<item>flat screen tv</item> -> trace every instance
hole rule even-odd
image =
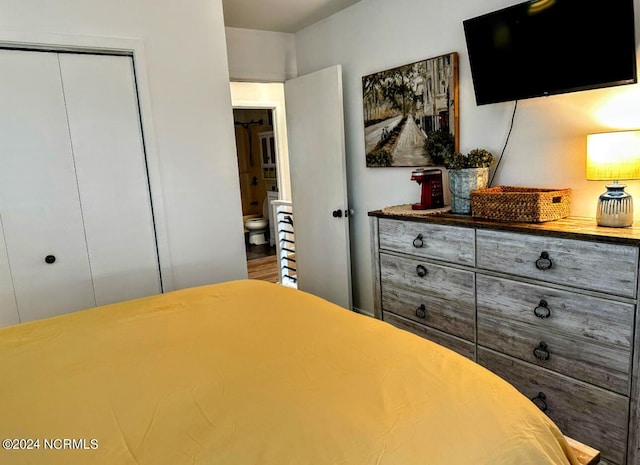
[[[463,21],[465,35],[477,105],[628,84],[637,83],[633,0],[533,0]]]

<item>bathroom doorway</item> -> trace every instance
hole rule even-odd
[[[272,200],[278,200],[278,175],[276,146],[274,134],[273,110],[266,108],[235,108],[233,112],[237,152],[239,181],[241,196],[248,274],[249,278],[278,282],[279,274],[276,254],[274,224],[270,206]]]

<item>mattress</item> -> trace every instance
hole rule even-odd
[[[475,363],[443,347],[369,317],[353,313],[305,292],[261,281],[244,280],[182,290],[0,329],[0,464],[178,465],[183,464],[255,465],[259,464],[298,465],[396,464],[409,465],[554,465],[578,463],[558,428],[512,386]]]

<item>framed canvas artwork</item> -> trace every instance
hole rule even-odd
[[[448,54],[416,62],[365,76],[362,79],[366,167],[409,167],[442,166],[442,151],[458,151],[459,142],[458,125],[458,55],[454,52]]]

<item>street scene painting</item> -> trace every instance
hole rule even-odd
[[[446,151],[458,151],[458,55],[454,52],[362,77],[366,167],[409,167],[442,166],[442,154]]]

